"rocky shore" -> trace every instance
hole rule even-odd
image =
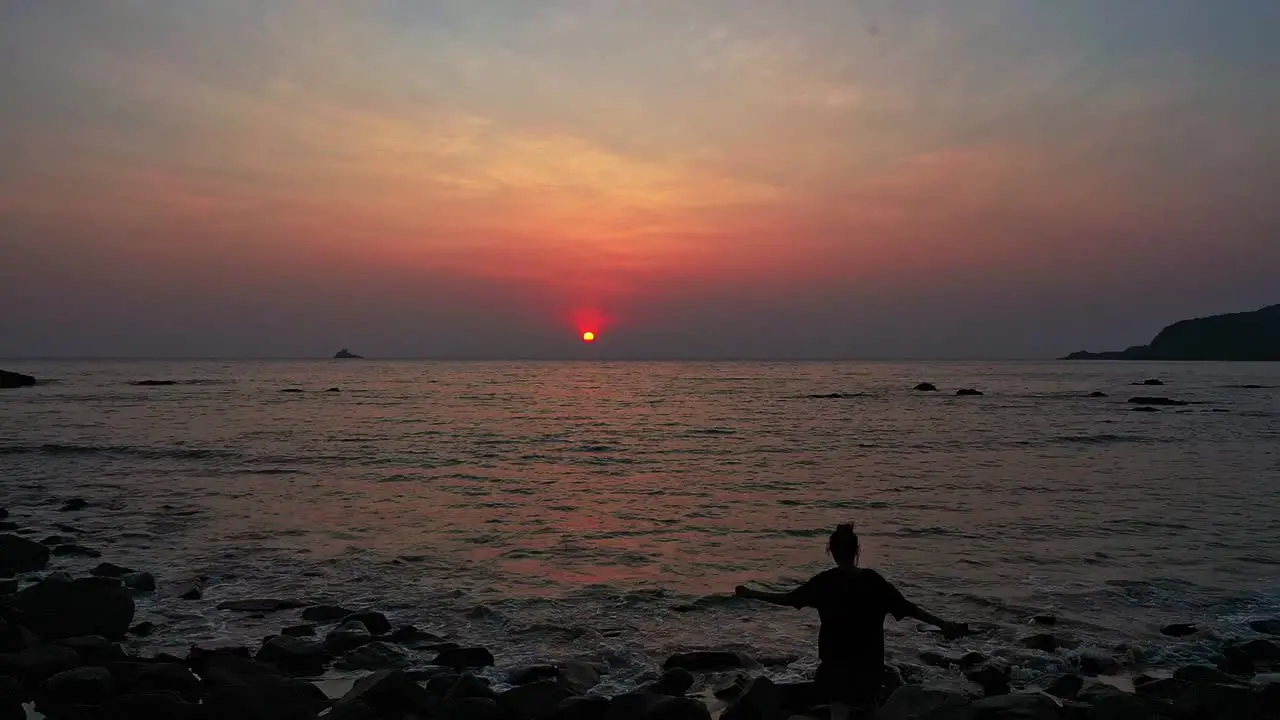
[[[129,652],[127,640],[165,631],[135,617],[135,598],[156,592],[156,574],[103,561],[79,577],[57,567],[64,558],[99,558],[99,552],[68,536],[52,535],[36,542],[40,534],[0,507],[0,720],[41,715],[52,718],[259,720],[459,718],[467,720],[699,720],[716,716],[731,720],[827,719],[831,713],[810,683],[777,683],[766,677],[770,660],[730,650],[699,649],[668,656],[660,672],[628,691],[607,696],[599,688],[611,667],[590,657],[550,658],[543,664],[509,668],[501,648],[473,647],[463,638],[446,638],[393,620],[375,608],[321,604],[293,598],[247,598],[219,603],[220,612],[276,620],[280,629],[254,646],[199,644],[180,654]],[[964,641],[919,655],[918,663],[886,663],[879,718],[886,720],[1076,719],[1275,720],[1280,713],[1280,620],[1260,618],[1249,624],[1249,634],[1223,644],[1217,663],[1151,671],[1117,659],[1121,651],[1079,650],[1079,670],[1033,686],[1020,682],[1005,659],[964,651]],[[1073,648],[1069,635],[1056,633],[1052,616],[1028,619],[1038,626],[1021,640],[1022,650],[1051,653]],[[204,589],[200,579],[163,580],[175,600],[199,598]],[[945,688],[923,686],[921,664],[948,670],[959,683]],[[1197,634],[1197,627],[1186,622],[1163,628],[1171,638]],[[73,498],[59,502],[64,513],[85,511],[85,501]]]

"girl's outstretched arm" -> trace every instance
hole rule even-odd
[[[734,589],[737,596],[782,606],[795,607],[795,603],[792,593],[787,593],[769,592],[753,589],[746,586],[739,586]]]

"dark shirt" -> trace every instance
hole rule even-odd
[[[914,607],[895,587],[874,570],[855,568],[833,568],[817,575],[789,595],[796,608],[811,607],[818,610],[821,622],[819,638],[819,659],[824,663],[855,666],[878,671],[884,660],[884,618],[889,613],[899,620],[913,613]]]

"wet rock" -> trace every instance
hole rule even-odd
[[[640,692],[663,695],[682,697],[686,695],[695,683],[695,679],[691,672],[683,668],[673,668],[664,672],[659,679],[643,688]]]
[[[1178,668],[1173,675],[1173,679],[1184,682],[1195,684],[1230,683],[1238,682],[1235,678],[1214,667],[1203,665],[1192,665]]]
[[[1166,383],[1158,379],[1147,379],[1140,383],[1134,383],[1135,385],[1154,386],[1162,386]]]
[[[15,678],[0,675],[0,720],[24,720],[28,717],[22,705],[28,696],[22,683]]]
[[[47,564],[50,557],[50,550],[45,546],[17,535],[5,534],[0,534],[0,568],[6,568],[14,572],[22,573],[42,570]]]
[[[1107,393],[1099,391],[1091,392],[1089,396],[1093,398],[1103,398],[1108,397]]]
[[[1249,622],[1250,628],[1256,632],[1274,636],[1280,636],[1280,619],[1262,619]]]
[[[599,697],[572,697],[563,701],[546,720],[604,720],[610,702],[607,698]]]
[[[754,664],[751,659],[741,653],[730,651],[695,651],[671,655],[663,665],[664,670],[669,670],[675,668],[681,668],[694,672],[703,672],[750,667]]]
[[[329,651],[335,654],[343,654],[373,641],[372,635],[363,624],[357,621],[352,621],[344,623],[326,635],[324,644]]]
[[[527,684],[543,680],[554,679],[559,671],[555,665],[542,664],[517,668],[508,673],[507,680],[508,684],[515,686]]]
[[[25,529],[20,529],[20,525],[18,523],[6,521],[0,521],[0,531],[16,531],[20,533],[27,534],[33,531]]]
[[[448,674],[440,675],[428,682],[428,690],[438,693],[443,688],[443,694],[447,703],[453,703],[464,698],[477,697],[496,699],[497,695],[492,689],[486,679],[465,672],[458,675]]]
[[[497,701],[500,706],[516,717],[534,720],[543,720],[554,712],[561,702],[573,696],[573,693],[552,680],[541,680],[535,682],[515,687],[499,695]]]
[[[0,389],[14,389],[22,387],[29,387],[36,385],[36,380],[33,376],[4,370],[0,370]]]
[[[1189,404],[1188,402],[1159,396],[1138,396],[1130,398],[1128,402],[1132,404],[1150,406],[1185,406]]]
[[[282,629],[281,634],[285,636],[299,638],[315,636],[316,625],[312,624],[304,624],[300,625],[287,627]]]
[[[423,631],[412,625],[406,625],[396,629],[388,636],[388,640],[408,646],[417,648],[427,644],[437,644],[441,643],[443,639],[438,636],[428,632]]]
[[[317,642],[282,635],[272,637],[265,642],[257,654],[256,661],[271,664],[287,674],[308,676],[322,674],[331,657],[325,646]]]
[[[178,585],[175,590],[175,594],[182,599],[187,600],[199,600],[203,597],[204,582],[198,579],[194,579],[184,582]]]
[[[981,687],[985,696],[989,697],[1009,694],[1009,684],[1011,677],[1010,667],[1002,663],[996,662],[985,662],[967,671],[964,676]]]
[[[1136,407],[1131,409],[1132,412],[1160,412],[1157,408],[1146,406],[1142,406],[1140,407]]]
[[[1160,629],[1161,634],[1171,637],[1180,638],[1196,634],[1198,631],[1197,625],[1186,623],[1174,623],[1165,626]]]
[[[136,572],[124,576],[121,580],[124,587],[137,592],[154,592],[156,589],[156,582],[154,576],[148,572]]]
[[[82,510],[90,504],[83,498],[76,497],[66,501],[60,509],[60,512],[72,512]]]
[[[1036,693],[1030,694],[1004,695],[984,698],[973,702],[970,707],[974,717],[986,720],[1057,720],[1061,717],[1058,703],[1046,695]]]
[[[934,667],[946,668],[961,665],[961,656],[934,649],[921,652],[918,657],[924,664]]]
[[[72,539],[59,535],[51,535],[44,538],[40,541],[40,544],[50,547],[69,543]]]
[[[27,682],[41,682],[58,673],[78,667],[81,662],[79,656],[73,649],[55,645],[44,644],[33,646],[15,653],[0,653],[0,675],[14,677]]]
[[[1270,640],[1256,639],[1233,647],[1242,654],[1242,657],[1247,657],[1254,665],[1280,663],[1280,646]]]
[[[459,700],[449,706],[449,716],[457,720],[510,720],[511,716],[496,699],[484,697],[467,697]]]
[[[273,612],[302,607],[306,604],[296,600],[267,598],[253,599],[225,601],[217,605],[217,609],[241,612]]]
[[[1120,670],[1120,663],[1116,658],[1106,651],[1099,648],[1085,648],[1079,652],[1079,663],[1081,672],[1087,676],[1108,675],[1116,675]]]
[[[570,691],[575,695],[584,695],[599,683],[602,673],[601,667],[585,662],[571,661],[562,664],[558,667],[555,678],[556,682]]]
[[[353,611],[339,606],[329,605],[316,605],[304,609],[301,615],[302,619],[309,622],[320,623],[339,622],[351,615]]]
[[[128,590],[99,583],[96,578],[84,578],[66,582],[46,579],[19,592],[12,603],[23,613],[25,625],[39,635],[47,639],[57,639],[80,636],[97,635],[112,639],[123,638],[131,625],[135,610],[133,598]]]
[[[91,575],[99,577],[120,578],[139,572],[135,570],[107,562],[100,564],[90,571]]]
[[[18,590],[19,586],[19,581],[15,578],[0,578],[0,596],[7,596],[15,594]]]
[[[285,393],[300,393],[305,392],[301,389],[295,388],[286,388],[279,391]]]
[[[963,695],[937,690],[927,690],[910,684],[897,689],[876,715],[876,720],[917,720],[936,716],[942,718],[945,711],[966,706],[970,703]],[[958,713],[956,717],[964,717]]]
[[[134,690],[148,693],[167,692],[176,693],[185,700],[192,702],[198,702],[204,695],[204,688],[200,680],[185,665],[169,662],[143,664],[138,675],[133,684]]]
[[[972,388],[963,388],[956,391],[956,396],[981,396],[985,393]]]
[[[268,665],[225,653],[209,653],[192,667],[203,679],[208,692],[204,704],[213,720],[312,720],[330,704],[323,692],[310,682],[289,678]]]
[[[335,667],[342,670],[369,670],[402,669],[408,668],[418,662],[416,656],[397,645],[387,642],[375,641],[355,649],[345,654],[335,662]]]
[[[494,665],[494,657],[486,648],[457,648],[440,652],[431,664],[458,669],[481,667],[489,667]]]
[[[1076,675],[1067,673],[1059,676],[1053,680],[1045,690],[1047,694],[1063,699],[1073,699],[1077,696],[1084,685],[1084,680],[1080,677]]]
[[[761,676],[750,681],[742,694],[728,705],[720,716],[721,720],[782,720],[785,698],[782,690],[766,677]]]
[[[89,666],[65,671],[55,674],[46,681],[43,687],[46,698],[58,704],[79,705],[99,705],[114,694],[114,682],[111,674],[106,668],[98,666]]]
[[[710,715],[705,705],[694,699],[657,694],[641,693],[631,693],[613,697],[604,715],[604,720],[710,720]]]
[[[178,384],[177,381],[169,380],[160,380],[149,379],[145,380],[131,382],[130,385],[142,387],[151,387],[174,386]]]
[[[1046,633],[1038,633],[1033,635],[1025,637],[1020,640],[1020,644],[1024,647],[1034,650],[1038,650],[1042,652],[1051,653],[1055,652],[1059,649],[1069,649],[1076,646],[1073,642],[1060,638],[1052,634]]]
[[[248,647],[243,645],[215,643],[198,643],[190,647],[186,660],[187,664],[195,669],[219,662],[225,658],[233,658],[247,660],[252,659],[252,654]]]
[[[324,716],[326,720],[379,720],[377,712],[367,705],[361,702],[356,701],[340,706],[336,706],[328,713]]]
[[[353,613],[343,618],[342,622],[347,622],[356,621],[362,623],[368,630],[372,634],[376,636],[382,636],[392,632],[392,627],[390,623],[382,613],[370,611],[365,612]]]
[[[55,523],[54,528],[60,532],[74,534],[83,534],[84,531],[77,527],[67,524]]]
[[[126,655],[119,645],[101,636],[83,636],[56,640],[54,644],[70,648],[78,653],[83,663],[96,665],[123,659]]]
[[[933,383],[923,382],[915,386],[915,391],[926,392],[935,392],[939,389]]]
[[[335,710],[357,702],[368,706],[381,715],[398,717],[405,714],[414,713],[426,716],[434,716],[439,701],[400,670],[386,670],[374,673],[356,682],[352,689],[338,701]]]
[[[149,636],[154,632],[156,628],[155,624],[149,621],[144,621],[135,625],[128,630],[129,634],[139,637],[145,637]]]
[[[201,707],[184,701],[178,696],[167,693],[131,695],[110,700],[103,707],[103,717],[115,720],[194,720],[207,718]]]

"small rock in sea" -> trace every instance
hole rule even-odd
[[[100,577],[119,578],[138,572],[132,569],[116,565],[108,562],[103,562],[90,571],[91,575]]]
[[[132,626],[129,630],[129,634],[139,637],[146,637],[151,635],[156,629],[156,625],[149,621],[144,621]]]
[[[935,392],[939,389],[933,383],[923,382],[915,386],[915,391],[926,392]]]
[[[0,520],[8,519],[9,515],[9,512],[7,508],[0,506]]]
[[[1160,632],[1164,635],[1177,638],[1184,637],[1196,634],[1199,631],[1196,625],[1188,623],[1172,623],[1161,628]]]
[[[365,626],[359,621],[346,622],[327,634],[325,641],[325,648],[336,654],[342,654],[373,641],[373,636]]]
[[[663,665],[664,670],[675,668],[681,668],[695,672],[702,672],[750,667],[756,664],[748,657],[742,653],[731,651],[695,651],[691,652],[681,653],[670,656]]]
[[[309,622],[324,623],[340,621],[353,613],[353,611],[339,606],[329,605],[318,605],[305,608],[301,615],[302,619]]]
[[[1011,675],[1011,670],[1009,666],[999,662],[985,662],[969,670],[965,674],[966,678],[983,688],[984,695],[988,697],[1008,694]]]
[[[983,653],[975,651],[971,651],[966,653],[960,658],[959,663],[962,668],[970,668],[986,662],[988,659]]]
[[[555,678],[556,682],[569,690],[575,695],[584,695],[599,683],[602,675],[607,669],[606,667],[585,662],[577,661],[569,661],[559,665]]]
[[[76,497],[66,501],[60,509],[61,512],[71,512],[81,510],[88,506],[89,503],[83,498]]]
[[[761,676],[749,681],[741,694],[729,704],[720,716],[722,720],[760,720],[770,718],[783,717],[785,698],[783,691],[767,677]]]
[[[1087,676],[1108,675],[1116,675],[1120,670],[1120,662],[1109,653],[1099,648],[1083,648],[1079,654],[1079,661],[1081,672]]]
[[[124,587],[139,592],[154,592],[156,589],[156,582],[154,576],[148,572],[135,572],[122,577],[121,581]]]
[[[336,661],[334,667],[342,670],[355,671],[359,670],[370,671],[407,668],[418,662],[417,657],[399,646],[388,642],[375,641],[345,653]]]
[[[175,590],[175,594],[182,599],[187,600],[198,600],[202,598],[204,586],[203,582],[198,579],[192,579],[178,585]]]
[[[446,703],[469,697],[482,697],[496,699],[497,695],[493,690],[488,679],[480,677],[468,672],[464,672],[454,678],[449,684],[449,688],[445,694]],[[428,690],[434,684],[438,685],[434,679],[428,683]],[[438,677],[447,680],[448,676],[443,675]]]
[[[315,635],[316,628],[316,624],[303,624],[301,625],[286,627],[282,629],[281,634],[286,636],[299,638],[306,637],[311,637]]]
[[[54,546],[68,543],[72,540],[60,535],[52,535],[46,537],[39,542],[42,544],[48,546]]]
[[[1148,413],[1159,412],[1158,408],[1147,406],[1142,406],[1138,407],[1131,408],[1131,412],[1141,412]]]
[[[382,613],[369,611],[350,614],[342,619],[343,623],[354,621],[362,623],[370,633],[376,636],[382,636],[392,632],[392,627],[390,623]]]
[[[514,686],[527,684],[541,680],[554,679],[559,669],[554,665],[544,664],[515,668],[507,674],[507,683]]]
[[[1246,657],[1255,665],[1262,663],[1280,663],[1280,646],[1269,640],[1257,639],[1230,647],[1242,654],[1242,657]]]
[[[1131,398],[1127,401],[1131,404],[1149,406],[1185,406],[1190,404],[1186,401],[1183,401],[1165,397],[1153,396],[1136,396]]]
[[[114,694],[114,683],[111,673],[104,667],[81,667],[53,675],[44,684],[44,697],[57,704],[74,705],[99,705]]]
[[[1046,693],[1059,698],[1069,700],[1075,698],[1084,685],[1084,680],[1079,676],[1072,674],[1064,674],[1054,679],[1045,690]]]
[[[305,392],[301,389],[293,388],[286,388],[279,391],[285,393],[300,393]]]
[[[1093,398],[1103,398],[1108,397],[1107,393],[1099,391],[1093,391],[1089,396]]]
[[[411,647],[417,648],[427,644],[438,644],[443,641],[443,638],[428,632],[422,630],[412,625],[406,625],[394,630],[388,637],[389,641],[396,642]]]
[[[484,648],[459,648],[440,652],[431,664],[457,669],[490,667],[495,664],[494,658],[490,651]]]
[[[83,534],[84,531],[74,526],[66,524],[55,524],[54,528],[60,532],[72,534]]]
[[[0,534],[0,567],[7,568],[14,572],[22,573],[42,570],[47,565],[50,555],[49,548],[41,544],[16,535]]]
[[[23,614],[25,625],[43,638],[52,639],[97,635],[112,639],[124,637],[132,623],[135,608],[132,595],[127,589],[101,584],[98,578],[84,578],[66,582],[47,579],[25,589],[15,596],[13,603]]]
[[[306,604],[296,600],[267,598],[269,599],[253,599],[225,601],[217,605],[217,609],[242,612],[272,612],[303,607]]]
[[[985,394],[978,390],[971,388],[963,388],[956,391],[956,396],[981,396]]]
[[[685,696],[695,683],[695,679],[691,672],[683,668],[673,668],[666,671],[654,682],[642,688],[641,692],[653,694],[681,697]]]
[[[541,719],[549,717],[562,702],[573,696],[573,693],[551,680],[543,680],[515,687],[499,695],[497,699],[498,704],[515,717]]]
[[[1056,625],[1057,621],[1056,617],[1052,615],[1043,615],[1037,615],[1032,618],[1032,623],[1037,625],[1052,626]]]
[[[93,549],[73,544],[65,544],[53,547],[52,554],[56,556],[76,556],[93,558],[97,558],[101,557],[101,552]]]
[[[1256,632],[1263,634],[1275,636],[1280,636],[1280,619],[1262,619],[1249,622],[1250,628]]]
[[[55,645],[37,644],[14,653],[0,654],[0,676],[10,676],[31,684],[40,683],[58,673],[78,667],[81,663],[79,655],[73,649]]]
[[[825,394],[812,394],[808,396],[811,399],[841,399],[843,396],[839,393],[827,393]]]
[[[1166,383],[1158,379],[1147,379],[1139,384],[1146,386],[1162,386]]]
[[[1023,647],[1048,653],[1056,652],[1060,648],[1065,648],[1069,649],[1075,647],[1075,644],[1048,633],[1040,633],[1022,638],[1020,641]]]
[[[341,392],[340,388],[335,387],[331,387],[326,390],[326,392],[331,393],[337,393]]]

